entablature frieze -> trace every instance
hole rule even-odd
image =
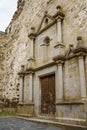
[[[23,72],[19,72],[18,74],[19,76],[23,76],[29,74],[33,74],[37,71],[45,68],[50,67],[57,64],[64,64],[64,62],[66,62],[68,60],[79,57],[80,56],[82,55],[80,54],[76,55],[76,54],[73,55],[66,58],[67,57],[58,56],[53,58],[56,59],[52,62],[41,66],[39,66],[35,68],[31,68],[27,69]]]
[[[87,52],[87,47],[79,47],[73,50],[74,54],[78,54],[76,53],[81,54],[86,54]]]
[[[84,58],[87,54],[87,47],[81,46],[81,44],[80,45],[80,46],[75,47],[77,48],[73,48],[73,46],[70,46],[69,50],[67,50],[66,54],[62,55],[58,55],[53,57],[53,61],[44,65],[36,67],[30,66],[29,67],[29,68],[24,69],[24,65],[21,65],[21,69],[19,73],[18,71],[18,75],[20,76],[23,76],[29,74],[34,74],[36,70],[37,71],[48,67],[50,67],[57,64],[64,64],[65,61],[75,58]],[[28,61],[30,62],[36,60],[33,58],[29,58]],[[81,38],[80,37],[80,42],[81,42]]]

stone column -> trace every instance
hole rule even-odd
[[[31,39],[30,46],[30,57],[33,58],[34,56],[34,37],[29,38]]]
[[[20,77],[20,82],[19,95],[19,101],[20,103],[24,101],[24,76],[25,66],[23,65],[21,65],[21,69],[19,73],[18,74]]]
[[[33,99],[33,73],[30,73],[29,76],[29,101],[31,101],[32,103]]]
[[[55,46],[53,47],[58,49],[57,53],[58,51],[58,55],[63,55],[65,50],[64,51],[65,45],[63,44],[63,40],[62,27],[62,23],[65,16],[63,12],[62,11],[61,6],[58,5],[57,8],[56,20],[57,24],[56,22],[57,26],[57,30],[56,28],[57,32],[57,42]]]
[[[84,69],[85,71],[84,62],[84,56],[79,56],[79,68],[80,80],[81,94],[81,99],[84,99],[82,100],[86,99],[87,95],[86,94],[86,84],[85,73]]]
[[[20,82],[19,95],[19,101],[20,103],[23,102],[24,98],[24,91],[23,93],[24,87],[24,75],[21,75],[20,78]]]
[[[35,33],[35,28],[33,27],[31,27],[31,33],[27,36],[29,37],[31,41],[30,42],[30,58],[34,58],[34,45]]]
[[[63,20],[59,19],[57,21],[57,39],[58,43],[62,43],[62,21]]]
[[[58,64],[57,72],[56,76],[57,74],[56,81],[56,101],[62,101],[63,99],[63,61],[59,61]]]
[[[61,6],[58,5],[57,8],[57,42],[61,44],[63,42],[62,33],[62,22],[64,18],[65,15],[64,15],[62,11]]]

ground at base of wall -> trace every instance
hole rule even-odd
[[[1,111],[0,113],[0,117],[5,116],[14,116],[14,114],[12,113],[7,112],[9,111]]]
[[[55,127],[59,128],[59,127],[63,129],[61,130],[87,130],[87,126],[77,125],[67,123],[63,123],[50,120],[42,119],[34,118],[36,117],[31,118],[21,117],[17,116],[17,118],[25,120],[36,123],[40,124],[44,124],[48,126]]]

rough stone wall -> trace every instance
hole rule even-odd
[[[19,71],[22,64],[26,65],[27,61],[27,60],[29,57],[29,46],[30,40],[28,37],[29,32],[30,34],[31,29],[29,28],[34,27],[35,27],[36,32],[38,28],[43,16],[45,11],[48,11],[50,15],[54,15],[57,10],[56,11],[56,7],[57,5],[61,5],[62,8],[65,15],[65,17],[63,23],[63,42],[65,45],[67,50],[69,44],[73,44],[75,47],[77,42],[76,39],[76,37],[80,35],[83,37],[84,42],[85,46],[87,42],[87,35],[86,37],[87,31],[87,21],[86,23],[87,17],[87,1],[85,0],[84,1],[78,0],[26,0],[25,2],[22,0],[21,1],[19,0],[18,3],[18,9],[16,13],[14,14],[13,19],[10,24],[6,30],[6,31],[9,36],[9,38],[7,42],[8,44],[6,51],[6,63],[5,80],[5,84],[7,85],[4,85],[5,89],[4,94],[8,99],[18,98],[19,93],[18,88],[19,90],[19,78],[17,74]],[[86,76],[87,74],[87,67],[86,69]],[[86,61],[86,66],[87,64],[87,59]]]
[[[6,84],[5,78],[6,68],[6,63],[5,65],[6,61],[5,63],[6,59],[6,46],[7,48],[6,40],[5,40],[7,36],[6,35],[5,33],[1,32],[0,33],[0,99],[3,97],[4,87]]]

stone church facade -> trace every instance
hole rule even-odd
[[[52,117],[57,120],[61,122],[65,122],[69,121],[76,123],[83,122],[81,123],[86,123],[87,117],[86,118],[87,112],[87,68],[87,39],[86,35],[87,31],[87,22],[86,24],[87,17],[86,12],[87,14],[87,0],[82,1],[78,0],[77,1],[71,0],[72,1],[66,0],[67,1],[61,0],[45,0],[41,1],[37,0],[35,2],[32,0],[18,0],[18,7],[15,13],[11,22],[6,30],[6,33],[2,34],[1,32],[1,38],[0,43],[4,51],[0,55],[4,57],[4,62],[1,57],[1,65],[3,62],[3,69],[0,69],[1,73],[0,75],[1,79],[1,88],[2,98],[7,99],[11,101],[18,100],[17,109],[17,113],[24,114],[40,117]]]

